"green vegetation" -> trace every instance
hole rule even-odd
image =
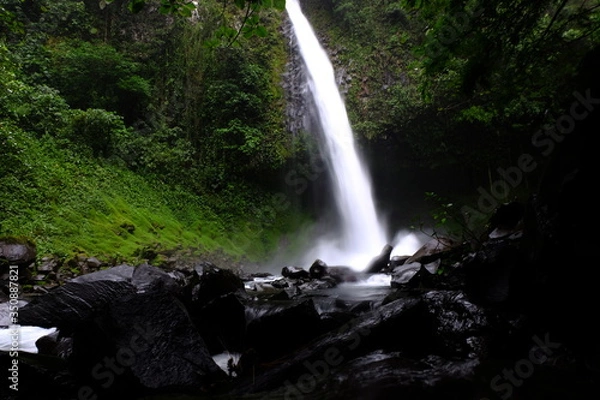
[[[33,239],[42,254],[53,253],[65,257],[73,253],[83,252],[110,259],[129,260],[141,257],[148,248],[156,251],[186,248],[196,249],[198,255],[222,249],[234,257],[246,256],[250,258],[264,256],[275,244],[275,234],[268,238],[256,237],[262,224],[275,233],[291,221],[254,221],[255,225],[250,225],[251,218],[227,221],[223,215],[219,215],[200,197],[180,187],[145,178],[121,167],[89,157],[84,157],[49,136],[39,140],[16,128],[3,126],[0,130],[3,151],[2,158],[12,153],[19,153],[19,161],[6,164],[9,169],[3,171],[2,211],[4,218],[0,227],[3,233],[25,235]],[[262,195],[264,202],[269,199]]]
[[[236,3],[224,10],[216,0],[201,3],[198,19],[187,19],[172,11],[156,14],[151,6],[130,14],[127,1],[106,2],[101,9],[95,1],[50,0],[37,2],[14,0],[0,8],[0,159],[0,235],[25,236],[35,241],[40,256],[54,254],[66,258],[81,252],[117,262],[149,259],[159,262],[163,255],[182,249],[199,257],[217,251],[236,259],[263,260],[278,244],[278,239],[304,219],[301,212],[277,201],[281,188],[274,182],[293,153],[283,126],[283,96],[278,79],[285,64],[284,41],[276,34],[281,19],[276,11],[256,10],[255,18],[249,20]],[[224,28],[243,19],[248,27],[235,39],[222,34]]]

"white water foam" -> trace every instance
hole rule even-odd
[[[11,327],[0,329],[0,351],[4,352],[19,351],[30,353],[38,353],[38,349],[35,342],[42,337],[56,332],[57,328],[43,328],[35,326],[11,326]]]

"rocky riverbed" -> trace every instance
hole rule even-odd
[[[540,231],[539,202],[525,205],[510,204],[500,207],[487,234],[480,243],[458,243],[446,238],[433,238],[415,254],[390,258],[387,246],[363,274],[317,260],[310,266],[283,266],[280,274],[258,273],[246,274],[206,261],[162,269],[148,264],[103,266],[19,301],[18,325],[57,329],[52,333],[37,339],[37,352],[19,352],[19,394],[2,385],[2,399],[59,399],[224,398],[309,399],[581,399],[598,393],[599,361],[598,331],[593,321],[598,300],[587,289],[595,276],[573,266],[567,271],[565,248],[555,248],[550,259],[547,246],[558,239],[551,230]],[[26,264],[32,252],[5,242],[2,255],[13,264]],[[10,278],[5,274],[6,295],[0,315],[0,325],[11,326],[8,312]],[[4,372],[16,360],[6,350],[0,354]],[[574,262],[581,255],[570,253]]]

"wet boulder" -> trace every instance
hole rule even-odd
[[[293,279],[308,279],[310,276],[309,272],[301,268],[293,266],[286,266],[282,268],[282,270],[281,275],[286,278]]]
[[[170,275],[166,272],[158,268],[148,264],[143,264],[136,267],[133,272],[131,279],[133,285],[137,288],[138,292],[146,291],[155,285],[160,285],[170,292],[179,295],[183,295],[183,287]]]
[[[447,257],[450,252],[459,248],[460,244],[449,238],[441,237],[435,237],[427,242],[414,254],[404,262],[407,264],[418,262],[425,264],[432,262],[443,257]]]
[[[439,281],[438,276],[430,271],[427,267],[422,265],[419,269],[409,280],[405,285],[407,288],[416,289],[428,289],[436,287]]]
[[[255,376],[238,386],[239,393],[276,393],[289,398],[295,398],[307,392],[306,387],[310,384],[312,398],[389,398],[390,394],[402,394],[409,398],[441,398],[447,395],[449,390],[465,396],[472,394],[472,381],[480,361],[487,353],[487,333],[500,331],[492,326],[484,310],[470,302],[464,293],[453,291],[432,291],[415,297],[399,299],[353,318],[345,318],[333,329],[311,341],[310,346],[303,346],[282,356],[277,363],[258,364]]]
[[[318,259],[313,262],[313,263],[309,269],[309,274],[311,279],[320,279],[327,274],[327,264],[323,261],[319,259]]]
[[[0,238],[0,266],[9,265],[21,265],[25,266],[30,264],[35,261],[37,253],[35,244],[29,240],[18,238],[8,237]]]
[[[418,262],[414,262],[412,263],[407,263],[395,268],[394,269],[391,274],[391,286],[394,288],[399,288],[403,285],[408,283],[413,276],[417,273],[422,266],[422,264]]]
[[[210,354],[219,354],[225,352],[242,352],[244,345],[244,338],[246,327],[245,307],[237,296],[233,292],[225,295],[218,297],[199,307],[195,303],[189,310],[190,316],[202,337],[205,341]]]
[[[269,297],[269,300],[274,301],[283,300],[287,300],[296,299],[304,296],[303,290],[299,286],[295,286],[287,287],[274,294]],[[312,281],[301,286],[307,285],[316,281]]]
[[[210,353],[217,354],[226,351],[241,351],[243,344],[243,337],[246,323],[245,314],[245,306],[241,303],[247,296],[244,283],[237,275],[230,270],[217,267],[213,264],[205,262],[194,266],[195,276],[187,288],[188,293],[185,297],[185,304],[191,319],[205,340]]]
[[[220,268],[209,262],[203,262],[194,266],[194,276],[188,288],[189,292],[189,298],[195,306],[206,304],[212,300],[231,293],[235,293],[241,296],[245,296],[245,288],[244,281],[232,271],[224,268]]]
[[[19,324],[50,328],[55,327],[65,334],[78,329],[79,325],[96,317],[98,312],[104,308],[110,302],[121,297],[135,293],[136,289],[131,283],[124,280],[102,280],[98,281],[71,282],[56,288],[41,296],[35,298],[29,303],[19,310]]]
[[[226,375],[213,360],[203,339],[192,322],[183,304],[159,283],[145,290],[116,298],[92,321],[83,325],[73,336],[73,352],[69,359],[72,370],[79,381],[85,383],[101,398],[117,398],[140,393],[155,393],[167,390],[186,392],[207,391],[213,385],[225,379]]]
[[[344,282],[355,282],[364,277],[365,273],[356,271],[349,267],[345,266],[329,266],[318,258],[311,266],[309,270],[310,278],[314,280],[320,281],[320,283],[313,284],[313,286],[327,287],[327,286],[331,287]],[[328,286],[332,284],[333,286]]]
[[[320,390],[324,393],[335,393],[329,399],[366,399],[375,400],[398,399],[412,400],[463,399],[480,398],[475,396],[476,390],[471,379],[478,364],[476,360],[458,360],[432,356],[417,360],[406,357],[400,352],[390,352],[377,350],[351,360],[340,368],[324,378]],[[303,381],[298,380],[295,385],[288,385],[284,394],[291,398],[303,393],[299,390],[304,388]]]
[[[87,274],[80,275],[70,280],[69,283],[86,283],[102,281],[121,282],[126,282],[131,283],[135,269],[135,267],[127,264],[122,264],[117,266]]]
[[[365,274],[363,272],[359,272],[349,267],[345,266],[328,266],[326,277],[328,277],[337,283],[353,282],[357,282],[365,278]]]
[[[386,244],[383,248],[380,254],[371,260],[364,271],[366,273],[378,273],[383,271],[387,269],[389,265],[391,253],[393,249],[393,246]]]
[[[295,303],[290,303],[274,307],[262,312],[258,317],[251,320],[248,325],[246,339],[247,348],[251,348],[259,354],[261,360],[266,361],[288,354],[321,334],[323,330],[319,315],[312,300],[308,299]]]
[[[334,287],[338,285],[338,281],[332,277],[327,275],[319,279],[314,279],[297,286],[301,292],[308,292],[329,289]]]
[[[4,293],[9,294],[8,283],[9,279],[17,277],[20,279],[27,279],[31,277],[32,271],[28,267],[35,262],[37,253],[35,244],[29,240],[25,239],[10,237],[0,237],[0,287]]]
[[[435,290],[427,293],[422,296],[424,306],[427,314],[431,316],[431,326],[435,334],[430,338],[433,345],[432,352],[440,356],[470,358],[485,356],[487,351],[485,338],[491,329],[491,325],[484,309],[470,301],[465,293],[459,291]]]
[[[397,267],[404,265],[406,262],[411,256],[406,255],[402,256],[396,255],[397,256],[392,256],[390,259],[389,265],[389,269],[392,270]]]
[[[76,329],[78,324],[94,318],[108,303],[121,297],[137,292],[142,292],[158,285],[175,294],[179,294],[181,289],[173,279],[165,272],[155,267],[145,264],[135,267],[124,264],[118,266],[79,276],[41,296],[37,297],[19,311],[19,322],[24,325],[33,325],[50,328],[55,326],[66,333]]]
[[[335,322],[336,329],[307,337],[307,327],[312,326],[304,324],[302,328],[280,326],[279,330],[286,329],[277,339],[282,342],[279,346],[286,351],[271,355],[279,358],[277,363],[269,363],[263,357],[262,362],[257,362],[255,370],[256,374],[239,383],[233,394],[256,393],[267,390],[275,390],[279,388],[285,391],[292,390],[296,383],[313,372],[313,366],[318,365],[318,371],[328,374],[322,378],[338,376],[336,366],[340,366],[364,352],[383,347],[392,350],[396,347],[405,345],[410,348],[416,348],[413,338],[417,339],[422,335],[421,326],[415,323],[420,315],[416,308],[420,302],[415,300],[393,302],[358,318],[345,318],[341,326]],[[300,312],[308,319],[316,320],[309,301],[296,305],[293,314]],[[314,398],[326,398],[322,379],[316,379],[314,387]],[[293,335],[292,329],[298,329],[302,338],[302,342],[290,342],[296,337],[285,335],[289,330]],[[325,327],[331,327],[330,321],[326,321]],[[307,344],[310,339],[310,346],[302,346],[301,343]],[[269,330],[263,330],[269,332],[275,326],[271,325]],[[287,398],[294,398],[290,392]],[[279,317],[276,324],[281,325]],[[270,344],[265,340],[265,347]],[[405,329],[408,325],[412,329]]]

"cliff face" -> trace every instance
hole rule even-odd
[[[284,20],[282,32],[285,37],[287,42],[288,60],[286,66],[286,71],[284,75],[282,84],[286,95],[286,124],[289,131],[294,135],[300,134],[306,127],[308,116],[308,109],[310,106],[307,102],[309,97],[305,95],[307,90],[307,78],[303,61],[299,52],[290,21],[287,18]]]
[[[544,2],[548,7],[542,11],[530,5],[494,8],[488,3],[475,1],[466,6],[448,2],[432,3],[395,1],[369,3],[353,0],[303,0],[301,4],[333,62],[357,140],[370,165],[378,198],[392,215],[399,208],[428,212],[422,205],[424,192],[434,192],[451,199],[453,203],[474,204],[483,190],[490,192],[496,182],[503,180],[502,172],[518,164],[520,155],[531,154],[537,164],[535,170],[525,173],[517,186],[512,186],[498,197],[499,203],[517,199],[524,202],[537,186],[548,161],[537,133],[548,134],[546,126],[553,126],[569,106],[573,92],[582,86],[574,78],[582,61],[599,43],[593,30],[598,28],[598,10],[564,2],[559,5]]]

